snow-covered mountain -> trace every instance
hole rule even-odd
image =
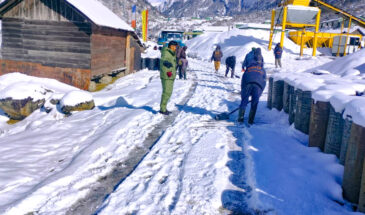
[[[245,12],[251,12],[257,10],[259,11],[266,10],[272,7],[276,4],[277,0],[167,0],[159,6],[160,11],[167,16],[182,17],[199,17],[222,16],[230,16],[239,15]]]
[[[148,9],[151,18],[157,18],[161,17],[161,16],[160,12],[155,9],[147,0],[98,0],[101,2],[119,16],[123,18],[124,20],[129,21],[131,20],[131,9],[133,5],[136,5],[137,13],[137,14],[141,14],[141,10]],[[138,15],[137,19],[140,18]]]
[[[266,17],[270,14],[269,11],[272,7],[273,9],[281,0],[147,0],[156,6],[160,12],[169,17],[201,17],[226,16],[245,16],[249,14],[256,13],[264,13]],[[365,10],[365,0],[323,0],[356,15],[363,15],[363,11]],[[251,16],[250,19],[255,19],[255,16]],[[251,20],[254,21],[261,21],[259,20]],[[263,17],[257,17],[262,19]]]

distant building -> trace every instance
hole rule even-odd
[[[0,59],[0,75],[13,72],[18,72],[34,76],[52,78],[83,89],[88,89],[90,82],[93,78],[114,72],[124,70],[127,74],[140,69],[140,61],[142,44],[132,28],[111,11],[96,0],[5,0],[0,5],[0,18],[2,22],[2,59]]]
[[[230,30],[230,26],[203,26],[202,29],[204,32],[223,32],[228,31]]]

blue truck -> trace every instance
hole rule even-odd
[[[161,46],[167,46],[168,43],[173,40],[177,42],[180,46],[184,46],[183,39],[184,33],[183,31],[171,30],[162,30],[160,34],[157,43]]]

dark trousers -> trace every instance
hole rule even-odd
[[[241,100],[240,109],[241,109],[245,110],[249,102],[249,98],[251,95],[251,111],[256,111],[257,109],[258,104],[260,96],[261,96],[263,91],[259,85],[255,83],[249,83],[245,86],[242,86],[241,93]]]
[[[231,78],[235,77],[234,76],[235,66],[232,66],[226,65],[226,71],[225,76],[227,77],[228,74],[230,69],[231,69]]]

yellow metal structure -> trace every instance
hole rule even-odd
[[[274,30],[275,18],[276,14],[275,16],[276,11],[274,9],[272,10],[271,25],[270,33],[269,44],[269,50],[271,50],[273,40]]]
[[[305,44],[307,47],[312,48],[314,43],[314,34],[316,33],[309,31],[291,31],[288,36],[292,41],[298,45]],[[334,37],[339,36],[341,37],[346,36],[350,36],[359,37],[361,41],[364,38],[360,35],[356,34],[352,34],[328,33],[319,32],[317,35],[317,47],[321,47],[332,48],[333,41]]]
[[[317,3],[325,7],[350,19],[353,21],[357,22],[360,26],[365,27],[365,21],[346,12],[334,6],[320,0],[312,0],[312,1]]]
[[[316,17],[316,24],[298,23],[287,22],[288,9],[288,5],[290,4],[294,4],[300,6],[310,5],[309,4],[309,0],[289,0],[284,2],[284,5],[287,5],[282,8],[281,7],[283,13],[281,23],[271,24],[269,43],[269,48],[268,46],[269,52],[272,48],[272,44],[274,28],[277,26],[282,26],[280,45],[282,48],[284,45],[285,31],[287,27],[290,28],[298,28],[315,27],[316,31],[315,30],[314,40],[316,41],[320,23],[320,15],[321,11],[319,8]],[[272,15],[272,23],[275,22],[275,18],[276,14],[275,10],[273,10]],[[316,42],[314,46],[312,55],[315,56],[316,52]]]
[[[313,47],[313,51],[312,56],[316,56],[317,45],[318,37],[320,22],[320,18],[321,10],[319,10],[316,18],[316,22],[314,36]]]
[[[284,44],[285,32],[286,27],[287,13],[287,9],[289,8],[285,7],[284,8],[284,12],[282,22],[282,27],[281,38],[280,45],[283,49]]]
[[[281,8],[272,11],[271,25],[269,45],[268,49],[271,50],[272,49],[272,45],[275,27],[280,26],[282,27],[280,44],[283,48],[285,35],[285,30],[289,28],[301,28],[303,31],[290,32],[288,37],[292,40],[297,44],[301,46],[301,56],[303,53],[304,43],[309,47],[313,48],[312,56],[315,56],[317,47],[332,47],[333,41],[334,36],[340,36],[340,42],[342,36],[346,36],[346,42],[350,34],[351,22],[357,22],[360,26],[365,27],[365,21],[362,20],[334,6],[320,0],[285,0],[279,5]],[[340,34],[320,33],[319,31],[321,10],[319,8],[317,14],[315,23],[307,24],[309,23],[294,23],[288,22],[287,18],[288,14],[288,6],[292,5],[297,6],[308,7],[308,11],[313,8],[309,6],[311,2],[314,2],[321,6],[331,10],[348,18],[349,20],[348,30],[346,34]],[[278,22],[280,18],[280,14],[277,22],[279,23],[275,23],[275,18],[278,13],[278,10],[281,10],[279,14],[283,13],[281,22]],[[305,31],[306,27],[314,27],[315,32]],[[362,35],[352,35],[358,37],[362,40]],[[346,50],[347,42],[345,45],[345,51],[344,55],[346,55]]]

